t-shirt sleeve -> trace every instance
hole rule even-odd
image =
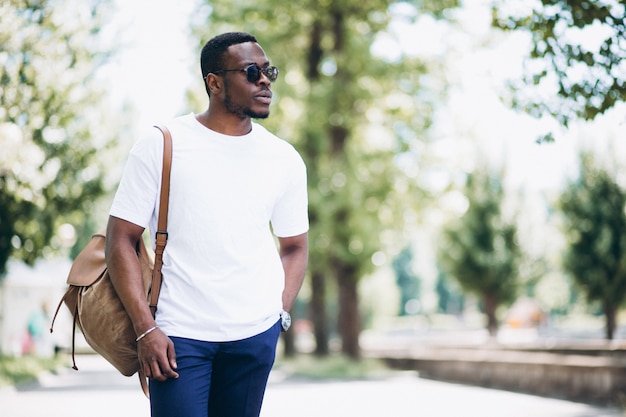
[[[160,179],[162,167],[163,139],[159,130],[154,128],[144,134],[135,144],[131,150],[119,185],[110,210],[110,215],[130,222],[142,227],[147,227],[152,216],[157,208],[157,199],[160,189]]]
[[[271,221],[274,234],[279,237],[287,237],[299,235],[308,231],[309,227],[308,210],[307,181],[306,167],[301,157],[294,149],[294,153],[287,176],[286,188],[274,208]]]

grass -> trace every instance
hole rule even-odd
[[[306,354],[300,354],[293,358],[278,357],[274,369],[280,372],[287,378],[319,381],[330,380],[362,380],[382,378],[392,375],[394,371],[390,369],[381,361],[370,358],[364,358],[358,361],[337,354],[326,357],[318,357]],[[53,372],[65,364],[65,359],[61,356],[54,358],[44,358],[33,356],[14,357],[8,356],[0,356],[0,388],[8,386],[14,386],[34,381],[42,372],[49,371]]]
[[[53,371],[59,368],[62,362],[62,358],[58,357],[54,358],[44,358],[33,356],[14,357],[8,356],[0,356],[0,387],[13,386],[36,380],[38,375],[45,371]]]
[[[333,355],[322,358],[311,355],[300,354],[293,358],[282,358],[278,359],[274,368],[283,373],[288,378],[316,380],[361,380],[379,378],[389,376],[394,372],[387,367],[380,361],[375,359],[365,358],[358,361],[339,355]]]

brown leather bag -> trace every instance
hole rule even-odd
[[[147,385],[138,358],[136,336],[130,319],[111,282],[105,259],[105,233],[98,233],[93,235],[90,241],[74,260],[67,279],[69,287],[59,303],[52,322],[51,331],[60,308],[64,302],[73,316],[74,329],[72,337],[72,356],[73,368],[77,370],[75,359],[75,326],[80,328],[88,344],[125,376],[131,376],[138,372],[143,390],[147,394]],[[166,127],[157,127],[163,132],[164,140],[163,166],[161,183],[160,208],[156,241],[155,261],[153,262],[142,239],[137,244],[136,252],[140,263],[145,293],[153,315],[155,314],[162,280],[161,270],[163,253],[167,240],[167,219],[169,200],[169,182],[172,154],[172,142],[171,135]]]

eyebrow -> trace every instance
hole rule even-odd
[[[243,65],[247,66],[250,65],[259,65],[256,63],[258,62],[251,61],[249,61],[242,64]],[[270,62],[271,61],[267,60],[262,64],[258,66],[263,67],[261,68],[265,67],[270,66]]]

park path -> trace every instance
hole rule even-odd
[[[422,379],[414,372],[399,372],[380,380],[318,382],[286,379],[281,377],[280,372],[274,372],[269,383],[261,417],[459,417],[624,417],[624,413],[614,408],[595,407],[590,405],[502,391]],[[48,417],[149,417],[148,402],[141,392],[136,377],[127,378],[120,375],[107,363],[97,355],[84,355],[76,358],[80,371],[65,369],[54,375],[50,374],[43,375],[38,382],[25,387],[0,389],[0,417],[32,417],[44,415]]]

